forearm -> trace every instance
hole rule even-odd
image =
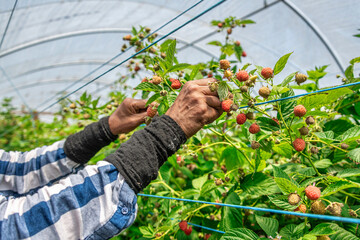
[[[104,160],[112,163],[118,170],[132,189],[137,193],[147,186],[151,181],[157,178],[158,170],[167,159],[169,157],[177,151],[181,145],[186,142],[186,136],[178,124],[168,116],[164,115],[156,119],[154,119],[152,123],[143,130],[135,132],[129,140],[121,145],[119,149],[114,153],[105,158]]]
[[[109,127],[108,116],[98,121],[89,125],[83,130],[79,132],[68,137],[65,142],[64,149],[66,156],[72,160],[78,163],[82,164],[86,163],[102,148],[106,146],[116,139],[118,137],[112,134]]]

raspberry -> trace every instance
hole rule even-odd
[[[222,103],[222,107],[223,111],[228,112],[230,111],[231,107],[231,106],[233,103],[234,102],[230,99],[226,99],[228,100],[224,100]]]
[[[188,225],[189,224],[185,221],[181,221],[179,224],[180,229],[183,231],[185,231],[187,229]]]
[[[300,196],[296,193],[291,193],[290,195],[289,193],[288,199],[288,203],[291,205],[297,205],[301,200]]]
[[[232,32],[232,29],[230,28],[228,30],[227,28],[227,33],[229,36]]]
[[[306,212],[307,209],[305,204],[300,204],[299,207],[298,207],[293,211],[296,211],[294,212],[299,211],[303,213],[307,213]]]
[[[319,200],[316,201],[311,204],[311,211],[316,214],[324,214],[326,210],[325,211],[325,207],[324,203],[323,203]]]
[[[211,234],[209,233],[205,233],[204,238],[204,240],[208,240],[211,236]]]
[[[309,185],[311,186],[306,187],[305,192],[306,196],[311,200],[316,200],[321,197],[321,192],[319,188],[315,186]]]
[[[293,147],[294,147],[296,151],[300,152],[304,150],[306,146],[306,144],[304,140],[300,138],[298,138],[294,140],[293,143]]]
[[[178,79],[174,79],[172,82],[171,86],[173,89],[177,89],[181,88],[181,83]]]
[[[259,142],[255,141],[252,141],[251,146],[251,148],[255,150],[256,149],[260,147],[260,146]]]
[[[75,103],[71,103],[69,107],[71,109],[76,109],[76,104]]]
[[[245,51],[242,51],[242,57],[246,57],[247,55]]]
[[[184,232],[186,235],[190,235],[192,232],[192,228],[190,225],[190,227],[184,230]]]
[[[311,147],[311,149],[310,150],[312,154],[318,154],[319,150],[317,147]]]
[[[211,92],[216,92],[218,89],[218,84],[219,86],[218,82],[209,82],[208,85]]]
[[[306,108],[302,105],[298,105],[294,107],[294,115],[299,117],[303,117],[306,113],[307,112]]]
[[[240,46],[240,44],[241,46],[240,41],[236,40],[238,41],[234,41],[236,42],[234,43],[236,46]]]
[[[247,119],[245,114],[241,113],[237,115],[236,120],[239,125],[241,125],[245,123]]]
[[[123,37],[123,40],[130,41],[132,37],[131,35],[127,35]]]
[[[346,149],[350,146],[348,144],[344,143],[341,144],[341,149],[347,150]]]
[[[307,80],[307,76],[305,74],[297,73],[296,72],[295,79],[296,83],[299,85]]]
[[[231,70],[226,70],[225,69],[223,78],[228,78],[228,79],[232,77],[233,73]]]
[[[307,125],[311,125],[315,123],[315,119],[311,116],[308,116],[305,121]]]
[[[303,126],[303,127],[299,129],[300,134],[303,135],[307,135],[309,133],[309,129],[307,127]]]
[[[329,236],[321,235],[323,236],[317,236],[317,239],[315,240],[331,240]]]
[[[265,86],[264,86],[260,88],[259,91],[259,95],[264,98],[267,99],[269,96],[271,92],[269,88]]]
[[[165,90],[162,90],[158,93],[160,93],[160,96],[165,96],[169,93]]]
[[[248,112],[246,115],[247,119],[252,120],[256,119],[255,118],[255,114],[252,112]]]
[[[144,77],[141,82],[141,83],[146,82],[148,82],[148,79],[145,77]]]
[[[218,186],[222,185],[223,183],[222,179],[219,178],[215,180],[215,185]]]
[[[207,78],[212,78],[213,77],[213,73],[211,72],[209,72],[207,76],[209,77]]]
[[[255,134],[259,132],[260,130],[260,128],[258,124],[254,123],[249,127],[249,132],[253,134]]]
[[[220,69],[226,70],[226,69],[230,68],[230,62],[228,60],[224,59],[222,60],[220,60]]]
[[[152,104],[150,104],[147,109],[147,116],[151,118],[152,118],[156,115],[157,111],[158,104],[156,103]]]
[[[134,67],[134,71],[137,72],[141,69],[139,65],[137,65]]]
[[[240,87],[241,92],[245,92],[243,93],[248,92],[248,86],[244,86],[246,85],[242,86],[241,85],[241,89]]]
[[[263,68],[261,72],[262,77],[265,79],[272,78],[273,76],[273,70],[271,68],[267,67],[265,68]]]
[[[243,82],[249,79],[249,74],[244,70],[239,70],[241,71],[237,72],[236,76],[239,81],[242,82]]]
[[[220,28],[222,28],[223,27],[223,23],[219,23],[216,25]]]
[[[337,216],[341,216],[342,208],[344,205],[342,203],[336,202],[332,202],[331,204],[326,207],[326,211],[327,209],[332,215]]]
[[[154,75],[151,81],[151,83],[155,84],[156,85],[160,84],[162,82],[162,78],[158,76]]]

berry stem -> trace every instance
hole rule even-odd
[[[318,139],[316,140],[308,140],[308,142],[320,142],[327,145],[342,151],[347,153],[348,151],[336,146],[332,144],[326,143],[326,142],[321,140],[319,137],[312,133],[312,135],[316,137]]]
[[[293,142],[291,134],[291,130],[286,123],[286,122],[283,117],[280,107],[279,102],[277,102],[277,106],[278,112],[282,121],[283,122],[285,127],[287,130],[288,131],[291,143]]]
[[[315,171],[318,176],[322,176],[317,169],[314,164],[310,157],[302,152],[298,152],[305,157],[306,158],[307,158],[310,163],[310,164]]]

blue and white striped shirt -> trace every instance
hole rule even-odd
[[[136,218],[137,208],[135,193],[128,185],[115,167],[108,162],[100,161],[96,165],[82,166],[67,158],[63,150],[64,140],[48,146],[35,149],[26,153],[0,151],[0,239],[107,239],[119,234],[124,229],[130,226]]]

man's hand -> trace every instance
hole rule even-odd
[[[210,123],[217,119],[222,113],[221,103],[217,95],[217,92],[211,92],[208,85],[208,82],[212,82],[216,80],[208,78],[210,79],[205,79],[190,81],[185,84],[182,89],[179,95],[176,99],[174,103],[165,114],[169,116],[178,123],[178,124],[183,130],[187,138],[191,137],[205,125]]]
[[[109,125],[111,132],[115,135],[122,133],[127,133],[133,130],[138,126],[143,123],[144,123],[146,115],[146,110],[145,106],[147,101],[145,100],[126,98],[109,118]]]

